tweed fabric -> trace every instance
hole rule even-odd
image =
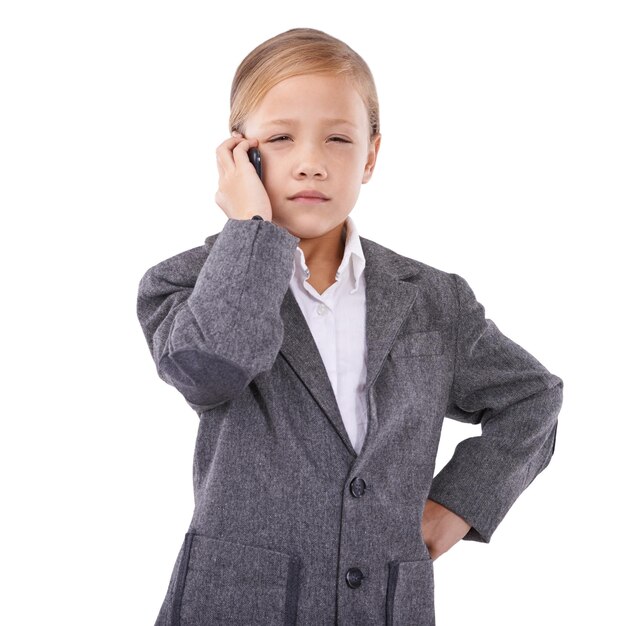
[[[489,320],[466,280],[396,253],[368,239],[360,238],[365,257],[368,431],[359,455],[352,447],[320,354],[289,286],[298,238],[271,221],[229,219],[221,232],[206,238],[204,245],[185,251],[148,269],[139,283],[137,314],[159,376],[178,390],[199,417],[193,466],[195,510],[176,559],[156,625],[269,624],[378,626],[382,624],[434,626],[434,567],[420,530],[426,498],[433,498],[463,517],[472,527],[465,539],[488,543],[511,505],[549,462],[554,451],[558,415],[562,402],[563,382]],[[442,423],[445,416],[481,427],[481,434],[461,442],[447,465],[433,477]]]

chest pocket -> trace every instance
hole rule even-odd
[[[440,330],[433,330],[429,331],[423,331],[413,332],[403,335],[397,339],[391,349],[391,354],[396,358],[415,357],[433,355],[439,355],[443,353],[443,338]]]

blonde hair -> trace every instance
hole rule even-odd
[[[230,103],[231,109],[229,122],[231,131],[236,130],[242,133],[246,118],[255,108],[270,89],[282,80],[295,76],[310,74],[330,74],[336,76],[345,76],[353,85],[363,100],[368,112],[370,127],[370,142],[380,131],[378,98],[372,73],[363,58],[342,41],[322,31],[310,28],[294,28],[279,34],[263,42],[249,53],[238,66],[231,86]]]

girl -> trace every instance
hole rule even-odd
[[[160,377],[178,390],[200,417],[193,466],[195,510],[177,557],[156,624],[369,625],[434,625],[433,561],[461,539],[487,542],[517,497],[548,464],[553,453],[564,382],[500,332],[463,278],[398,254],[358,234],[350,215],[362,185],[371,179],[381,141],[376,87],[366,62],[346,44],[316,29],[296,28],[273,37],[253,50],[239,65],[231,88],[231,136],[217,148],[219,186],[215,200],[229,218],[221,232],[208,237],[203,244],[152,266],[140,280],[137,313]],[[481,435],[460,442],[448,464],[432,478],[443,417],[481,425]],[[247,154],[254,147],[263,155],[261,179]]]

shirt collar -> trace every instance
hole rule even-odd
[[[350,282],[351,288],[350,293],[355,293],[359,286],[359,282],[365,267],[365,258],[354,219],[348,215],[345,221],[346,235],[343,259],[337,270],[336,279],[341,280],[345,273],[347,278]],[[310,275],[302,249],[298,246],[296,249],[294,260],[294,268],[292,272],[292,278],[297,272],[298,280],[305,281]]]

